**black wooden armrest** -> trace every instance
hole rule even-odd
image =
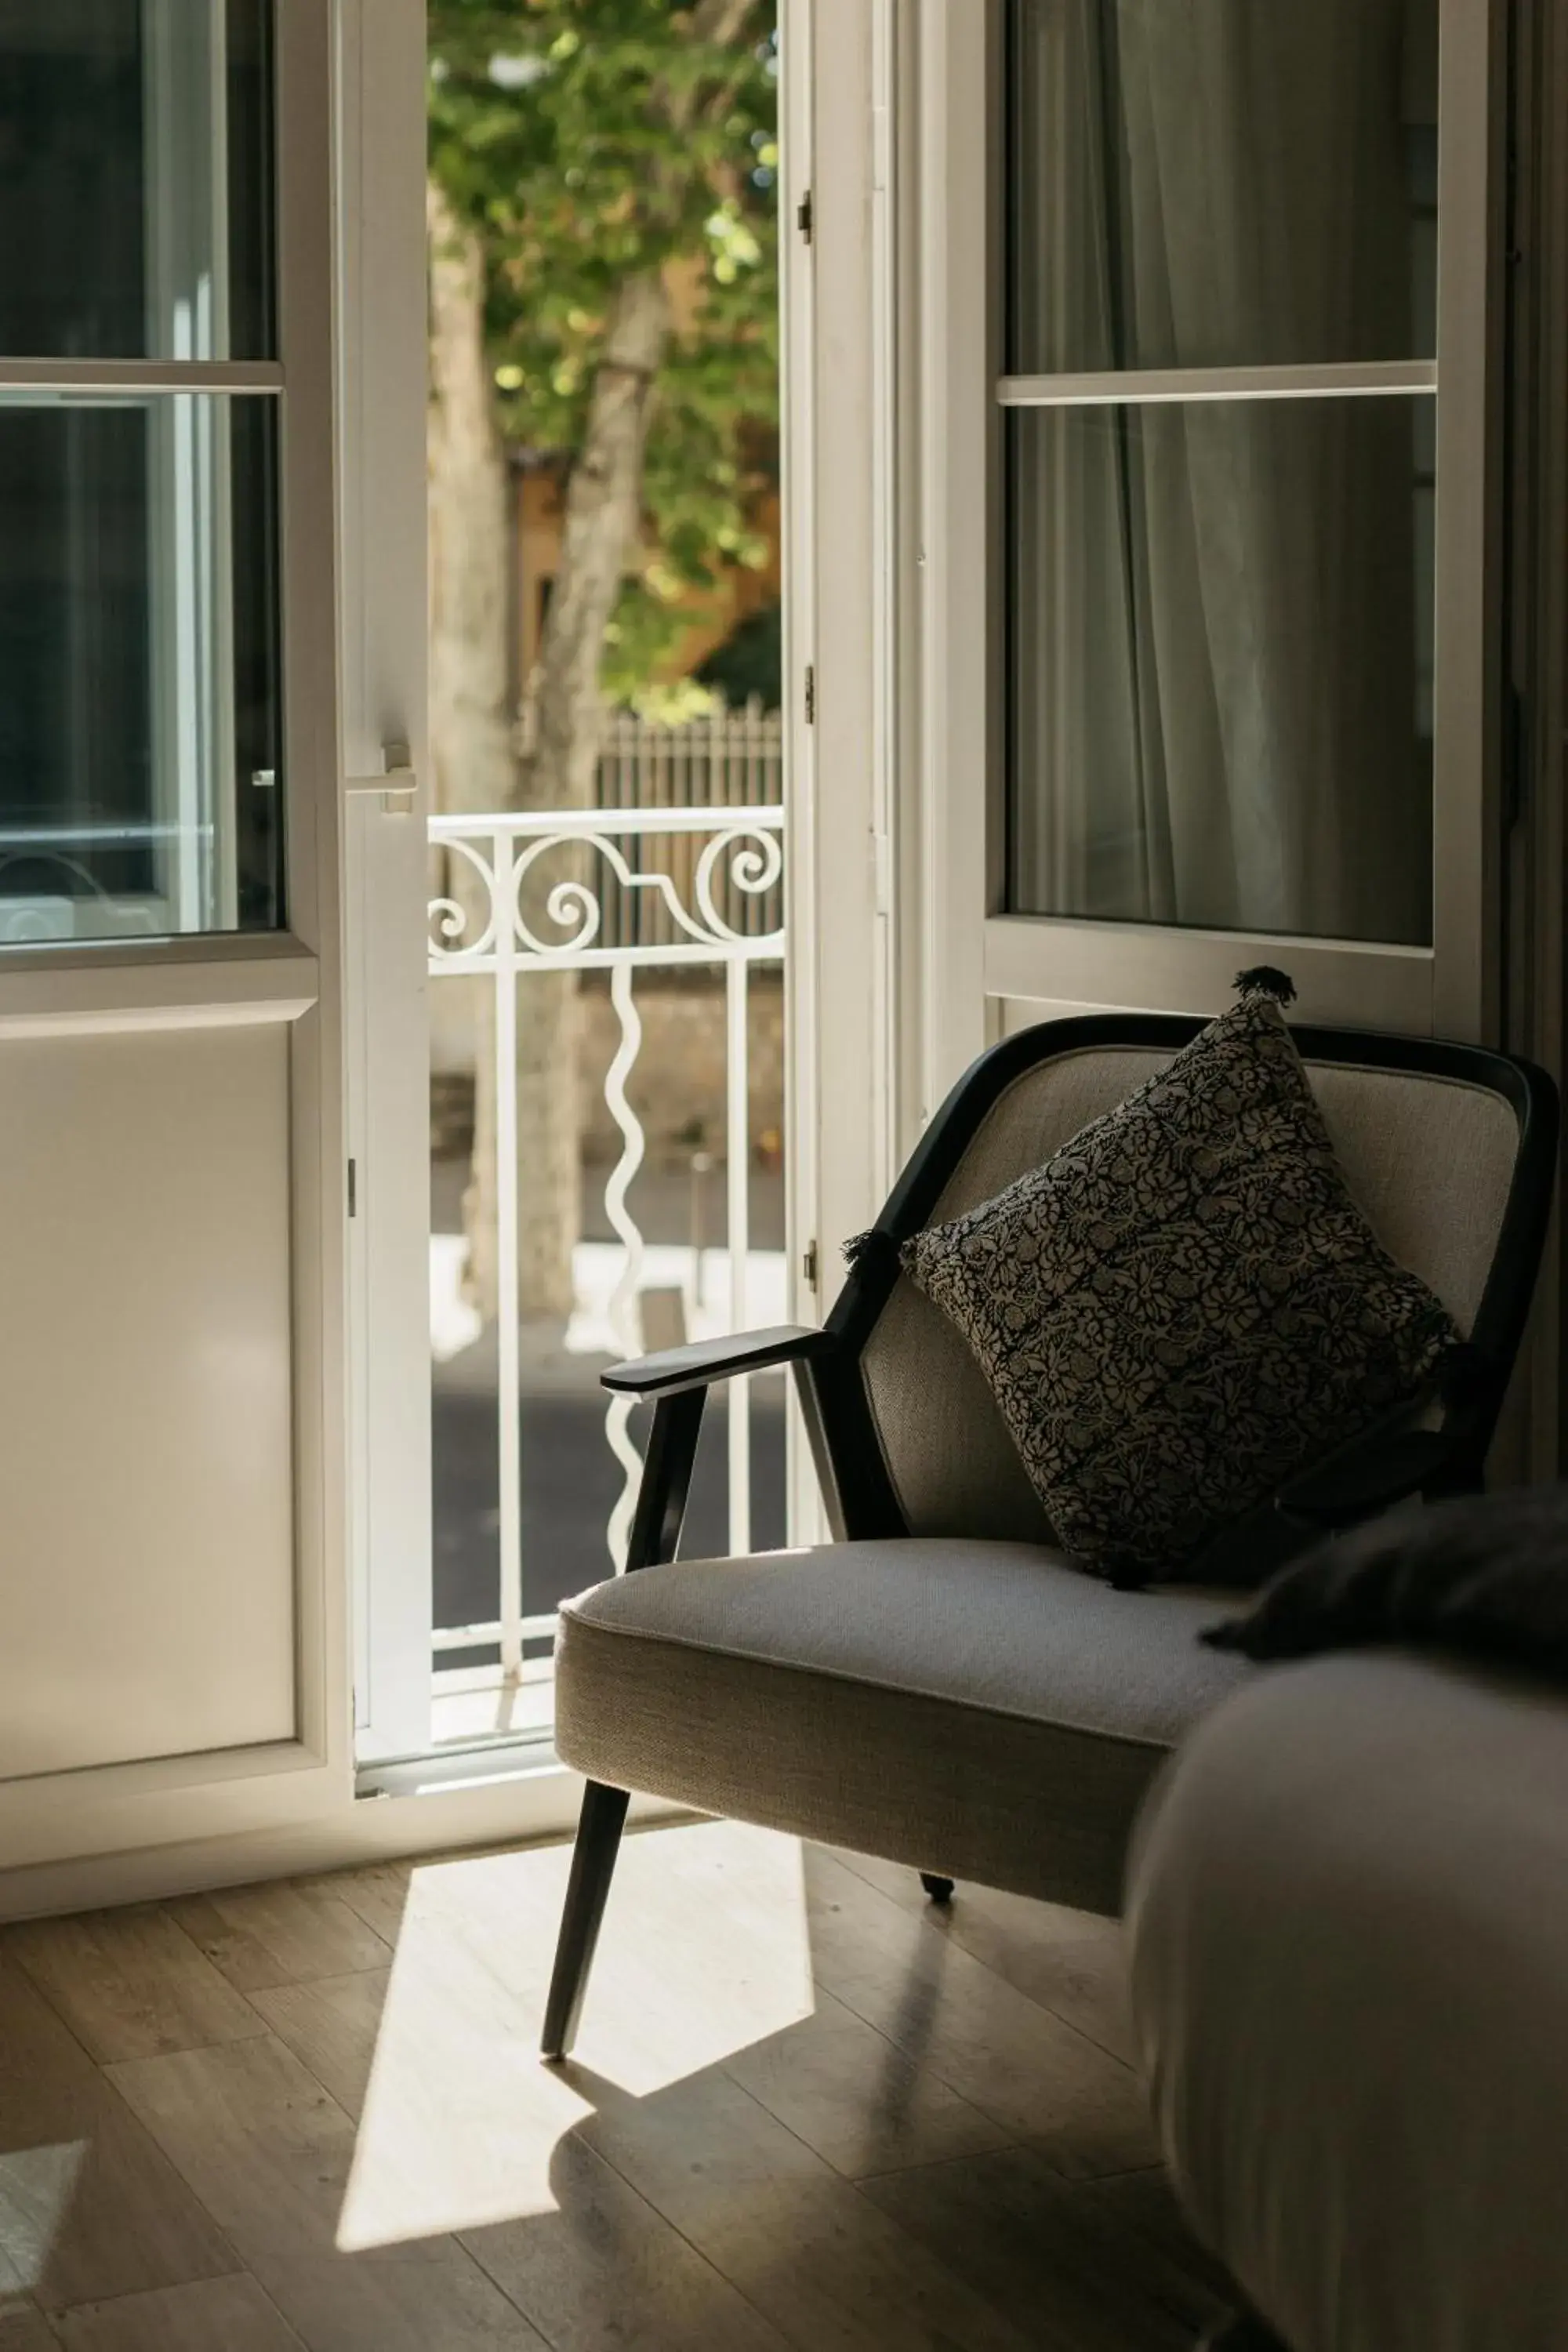
[[[816,1328],[786,1326],[684,1345],[611,1368],[601,1375],[602,1384],[613,1392],[653,1401],[655,1409],[627,1548],[626,1568],[635,1571],[667,1562],[676,1556],[709,1389],[717,1382],[780,1365],[816,1362],[832,1352],[837,1343],[830,1333]]]
[[[1447,1492],[1470,1482],[1456,1478],[1460,1454],[1453,1438],[1436,1430],[1409,1430],[1376,1438],[1290,1482],[1277,1496],[1277,1507],[1287,1516],[1328,1528],[1351,1527],[1437,1483]]]
[[[820,1359],[832,1351],[836,1342],[828,1332],[817,1328],[784,1326],[704,1341],[696,1341],[615,1366],[601,1374],[602,1386],[613,1391],[642,1398],[671,1396],[783,1364]]]

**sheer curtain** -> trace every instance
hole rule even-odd
[[[1429,783],[1416,722],[1414,403],[1399,396],[1016,411],[1011,420],[1014,903],[1028,909],[1215,927],[1403,940],[1427,936],[1430,897]],[[1412,357],[1412,240],[1405,119],[1409,44],[1403,0],[1038,0],[1020,11],[1015,71],[1013,370],[1205,367]]]

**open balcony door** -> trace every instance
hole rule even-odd
[[[1274,16],[1256,41],[1248,12],[1212,0],[1173,26],[1116,0],[1010,1],[973,11],[926,7],[910,64],[921,93],[907,252],[922,320],[921,397],[927,486],[921,611],[928,838],[921,905],[938,956],[927,977],[924,1087],[929,1100],[988,1034],[1051,1006],[1218,1010],[1237,967],[1268,961],[1291,971],[1301,1017],[1481,1040],[1498,1034],[1500,815],[1495,432],[1499,375],[1494,144],[1501,13],[1452,0],[1352,0]]]

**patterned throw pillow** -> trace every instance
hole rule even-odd
[[[1177,1573],[1217,1530],[1263,1504],[1289,1476],[1426,1390],[1459,1335],[1436,1295],[1390,1258],[1349,1193],[1278,998],[1295,993],[1282,974],[1243,974],[1240,998],[1148,1083],[992,1201],[905,1244],[900,1259],[914,1282],[946,1313],[975,1354],[1060,1542],[1100,1572],[1128,1581]]]

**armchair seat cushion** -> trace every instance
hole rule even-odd
[[[1202,1646],[1195,1637],[1225,1596],[1196,1587],[1121,1592],[1085,1575],[1061,1553],[1028,1544],[935,1538],[874,1540],[660,1567],[597,1586],[563,1607],[557,1659],[556,1738],[562,1758],[591,1779],[964,1878],[1110,1913],[1119,1910],[1127,1843],[1138,1801],[1166,1753],[1189,1725],[1256,1672],[1245,1660]]]

